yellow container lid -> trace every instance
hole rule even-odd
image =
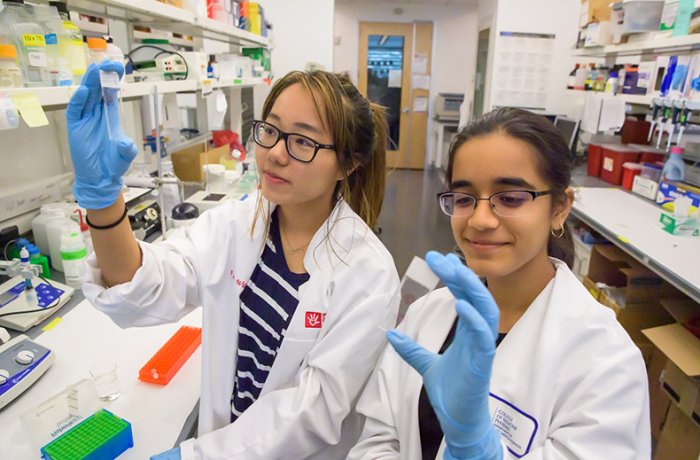
[[[7,44],[0,44],[0,58],[16,58],[17,54],[16,53],[16,49],[13,45]]]
[[[101,49],[106,50],[107,46],[107,42],[103,39],[99,38],[88,38],[87,40],[87,44],[89,49]]]

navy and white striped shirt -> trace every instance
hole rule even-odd
[[[276,210],[271,217],[269,236],[259,262],[240,296],[241,306],[238,336],[237,364],[231,405],[231,422],[235,421],[258,398],[274,362],[291,319],[298,305],[298,288],[309,279],[309,275],[292,273],[289,269],[283,252]]]

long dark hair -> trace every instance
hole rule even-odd
[[[501,133],[529,144],[537,154],[539,172],[552,190],[553,204],[566,200],[566,189],[571,185],[571,173],[573,162],[568,145],[559,130],[544,117],[521,109],[504,108],[492,111],[463,127],[450,144],[448,165],[446,173],[447,184],[451,183],[456,152],[461,146],[473,138],[494,133]],[[550,235],[547,250],[549,256],[562,260],[571,268],[573,264],[574,249],[571,231],[566,231],[560,239]]]

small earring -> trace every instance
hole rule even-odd
[[[549,231],[553,237],[558,239],[562,237],[565,233],[565,230],[563,222],[561,225],[560,223],[560,228],[559,232],[555,232],[553,229]]]

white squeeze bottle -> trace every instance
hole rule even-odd
[[[65,226],[60,242],[60,252],[66,284],[76,289],[80,289],[82,285],[82,279],[85,273],[85,267],[87,255],[87,249],[79,227],[73,225],[69,226]]]

